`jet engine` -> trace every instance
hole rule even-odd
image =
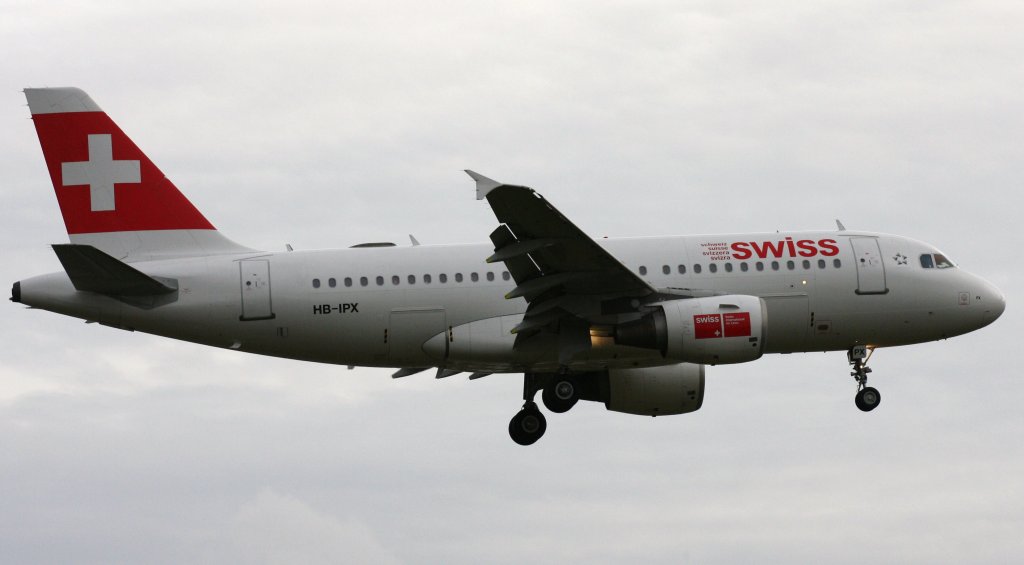
[[[613,369],[607,370],[608,384],[605,406],[608,410],[632,414],[653,416],[681,414],[696,411],[701,407],[704,394],[705,372],[703,365],[682,363],[674,365],[647,368]]]
[[[689,363],[708,364],[722,364],[746,362],[758,359],[763,354],[766,317],[765,303],[760,297],[745,295],[726,295],[720,296],[682,299],[656,304],[653,310],[637,320],[620,324],[615,328],[614,339],[617,344],[658,350],[668,359]]]

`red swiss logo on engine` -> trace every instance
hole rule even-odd
[[[703,314],[694,316],[695,339],[699,339],[718,338],[722,337],[722,316],[719,314]]]
[[[709,339],[727,337],[747,337],[751,335],[751,321],[749,312],[740,312],[738,313],[712,314],[703,314],[694,316],[695,339]]]

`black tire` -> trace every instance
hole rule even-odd
[[[855,402],[860,411],[869,412],[877,408],[880,402],[880,394],[878,390],[872,387],[866,387],[858,392],[855,398]]]
[[[555,379],[544,388],[542,394],[542,400],[546,408],[553,413],[562,413],[566,412],[576,405],[579,399],[579,393],[577,385],[572,379],[560,377]]]
[[[516,414],[511,420],[509,426],[509,432],[510,436],[517,444],[526,446],[534,443],[543,436],[546,430],[546,420],[543,414],[533,404],[533,407],[525,407]]]

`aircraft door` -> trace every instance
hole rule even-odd
[[[888,292],[886,284],[884,264],[877,239],[868,237],[853,237],[849,239],[853,247],[855,263],[858,277],[858,285],[857,294],[883,294]]]
[[[445,310],[437,308],[407,308],[392,310],[390,314],[388,338],[389,360],[394,366],[410,368],[437,366],[441,361],[428,356],[423,349],[423,344],[430,339],[447,330]]]
[[[272,310],[269,268],[269,261],[263,260],[244,260],[239,262],[240,268],[240,279],[242,312],[239,319],[243,321],[271,319],[275,317]]]

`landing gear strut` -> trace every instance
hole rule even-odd
[[[855,346],[848,351],[848,360],[853,369],[851,373],[857,383],[858,391],[855,397],[855,404],[861,411],[868,412],[877,407],[880,402],[880,394],[877,389],[867,386],[867,378],[871,370],[866,364],[875,348],[868,346]]]

